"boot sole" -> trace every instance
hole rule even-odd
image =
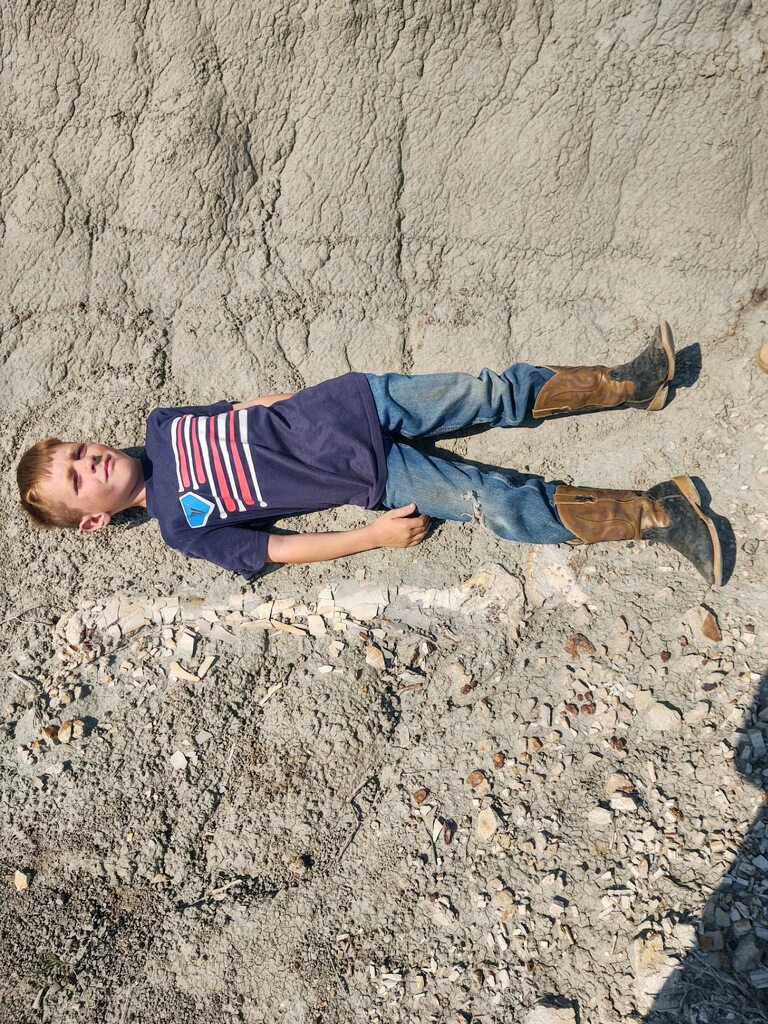
[[[692,507],[701,520],[706,524],[713,546],[713,569],[714,579],[711,585],[715,588],[720,588],[722,581],[722,555],[720,542],[713,521],[701,511],[701,501],[699,493],[693,481],[687,476],[675,476],[672,480]]]
[[[668,371],[664,382],[646,407],[649,411],[658,411],[664,407],[668,394],[668,384],[673,379],[675,372],[675,354],[673,334],[670,325],[663,320],[656,330],[656,339],[664,349],[668,363]]]

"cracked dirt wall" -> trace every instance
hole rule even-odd
[[[241,585],[202,563],[188,563],[164,548],[154,525],[80,536],[32,533],[15,507],[14,469],[20,450],[44,434],[93,437],[121,447],[140,443],[145,414],[153,407],[296,389],[349,369],[381,372],[500,368],[516,358],[549,363],[620,361],[634,354],[660,317],[673,323],[681,356],[674,400],[661,413],[600,415],[454,441],[453,450],[488,463],[502,463],[576,483],[642,487],[683,471],[705,480],[715,510],[731,521],[730,565],[739,553],[728,587],[709,601],[724,614],[766,621],[765,378],[752,355],[764,341],[768,287],[767,12],[764,2],[8,3],[0,14],[0,455],[4,528],[0,537],[4,665],[25,677],[49,664],[51,622],[85,601],[106,602],[115,591],[145,599],[180,593],[216,600]],[[364,570],[370,579],[449,587],[497,561],[521,577],[526,551],[467,527],[443,527],[415,552],[385,551],[332,566],[290,567],[253,585],[313,601],[321,584]],[[600,549],[587,555],[598,579],[609,582],[590,595],[591,635],[608,635],[629,602],[667,642],[667,624],[704,598],[699,583],[676,558],[658,550]],[[131,826],[106,781],[84,774],[59,824],[64,877],[102,877],[106,831],[92,848],[76,837],[86,807],[105,800],[105,819]],[[287,948],[303,949],[299,937],[270,954],[265,929],[253,931],[246,962],[266,964],[232,1012],[260,1021],[257,996],[283,984],[295,1022],[314,1019],[307,971],[284,972]],[[35,836],[41,814],[53,814],[55,799],[33,790],[34,771],[19,768],[10,738],[3,865],[10,871],[43,840]],[[163,993],[158,1019],[206,1020],[217,972],[196,974],[175,946],[166,959],[153,945],[153,991]],[[160,895],[154,918],[129,886],[120,898],[133,907],[139,947],[209,871],[192,858],[176,882],[180,892]],[[209,712],[223,730],[229,706],[271,672],[273,654],[252,648],[233,662],[226,697]],[[367,745],[342,746],[330,777],[314,776],[307,800],[329,798],[340,815],[348,792],[340,781]],[[134,757],[150,774],[155,758],[140,727],[125,708],[123,725],[139,752],[127,757],[123,787],[133,814],[141,806]],[[382,908],[379,930],[397,917],[385,884],[364,854],[348,869],[369,900]],[[204,829],[193,791],[165,805],[153,828]],[[328,1021],[366,1013],[373,1003],[358,989],[323,1010]],[[353,527],[369,514],[349,509],[310,519],[313,528]],[[311,705],[312,686],[292,675],[299,651],[274,653],[275,671],[306,687],[302,701]],[[542,609],[528,608],[527,637],[532,646],[553,627]],[[581,1023],[612,1020],[608,1002],[581,1006]],[[522,1021],[524,1009],[505,996],[502,1011],[482,1004],[482,1013]],[[96,1000],[89,1011],[119,1021],[126,1003]],[[243,857],[270,860],[258,844],[258,827],[248,828]],[[443,764],[439,728],[425,742],[431,765]],[[173,732],[183,711],[174,701],[156,711]],[[313,916],[297,893],[297,936]],[[220,927],[221,957],[233,957],[236,940]],[[24,687],[9,677],[8,700],[23,703]],[[391,717],[385,708],[373,733],[388,738]],[[366,713],[348,701],[353,735]],[[231,911],[252,929],[245,902]],[[385,803],[404,781],[390,775]],[[539,992],[557,989],[556,967]],[[326,875],[323,907],[336,891]],[[744,829],[753,815],[745,789]]]

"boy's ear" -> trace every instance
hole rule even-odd
[[[112,518],[110,513],[104,512],[84,515],[81,519],[79,525],[79,529],[88,532],[92,532],[100,529],[108,525]]]

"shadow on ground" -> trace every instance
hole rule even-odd
[[[742,843],[731,867],[708,902],[700,919],[691,919],[690,924],[695,925],[698,941],[688,953],[679,968],[667,980],[645,1020],[646,1024],[761,1024],[768,1021],[768,806],[762,806]],[[768,758],[763,740],[768,723],[768,673],[764,673],[737,745],[735,766],[742,775],[763,791],[768,785]]]

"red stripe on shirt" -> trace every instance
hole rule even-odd
[[[202,483],[206,482],[206,476],[199,443],[198,434],[198,417],[192,417],[191,433],[195,473],[198,483]]]
[[[242,499],[246,505],[254,505],[254,499],[251,494],[236,441],[235,434],[235,411],[231,410],[228,414],[228,435],[230,444],[230,448],[236,476]]]
[[[179,461],[182,483],[185,488],[189,488],[191,484],[184,443],[183,428],[184,421],[187,417],[182,415],[177,424],[177,446],[179,454]]]
[[[236,504],[232,497],[230,492],[226,475],[221,462],[216,439],[215,416],[211,416],[209,420],[209,443],[218,487],[221,498],[225,507],[228,512],[234,512],[236,509]]]

